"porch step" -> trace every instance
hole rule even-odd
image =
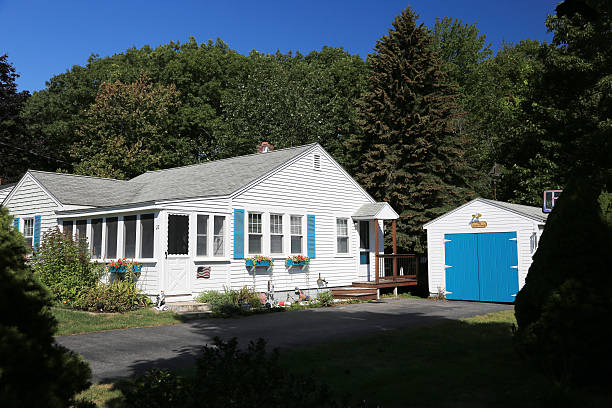
[[[210,308],[207,303],[203,303],[192,301],[185,301],[181,302],[168,302],[165,304],[168,308],[170,310],[176,313],[203,313],[210,312]]]
[[[377,288],[349,287],[344,287],[342,288],[334,288],[330,290],[336,299],[346,299],[369,300],[377,300]]]

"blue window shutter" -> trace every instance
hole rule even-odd
[[[309,258],[316,258],[316,251],[315,228],[315,215],[311,214],[307,214],[307,250],[308,254],[307,254]]]
[[[244,213],[244,209],[234,209],[234,259],[240,259],[244,258],[244,220],[245,216]]]
[[[34,249],[38,249],[40,247],[41,231],[41,216],[39,215],[35,215],[34,220],[34,228],[33,243]]]
[[[16,216],[13,220],[13,225],[16,230],[19,230],[19,225],[20,219],[17,217]]]

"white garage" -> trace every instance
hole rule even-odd
[[[443,292],[447,299],[480,301],[513,302],[516,294],[523,285],[547,218],[547,214],[543,213],[541,208],[477,198],[427,223],[423,228],[427,231],[428,253],[428,279],[430,295],[435,296]]]

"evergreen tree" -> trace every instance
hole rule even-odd
[[[4,407],[65,407],[72,403],[75,395],[89,386],[90,369],[78,356],[56,343],[53,337],[56,327],[56,323],[49,309],[51,302],[49,294],[34,277],[26,262],[26,248],[24,238],[12,227],[11,218],[4,207],[0,207],[0,307],[2,311],[0,317],[0,404]]]
[[[431,37],[427,27],[416,23],[417,16],[409,7],[396,17],[391,30],[377,42],[375,53],[368,56],[368,63],[371,70],[369,89],[360,102],[364,137],[353,141],[353,147],[363,160],[356,176],[376,200],[389,202],[400,214],[398,222],[398,246],[404,250],[420,252],[424,250],[425,238],[422,228],[424,223],[465,202],[472,195],[467,182],[469,171],[463,157],[466,141],[454,132],[453,121],[458,114],[456,90],[448,81],[437,53],[433,50]]]

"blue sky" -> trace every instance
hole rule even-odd
[[[241,1],[125,0],[36,1],[24,0],[0,0],[0,54],[7,54],[21,76],[18,81],[19,90],[38,90],[45,87],[45,81],[56,74],[64,72],[74,65],[84,65],[92,52],[105,56],[119,53],[131,47],[157,46],[173,40],[183,42],[193,35],[199,43],[220,38],[240,53],[246,54],[253,49],[265,52],[296,50],[306,53],[326,45],[340,47],[364,57],[372,51],[377,39],[386,33],[396,15],[409,5],[420,15],[420,21],[431,27],[436,17],[450,16],[470,23],[475,22],[496,49],[503,41],[516,42],[527,38],[549,42],[551,38],[544,25],[546,14],[553,14],[558,0],[414,0],[410,1],[378,0]]]

